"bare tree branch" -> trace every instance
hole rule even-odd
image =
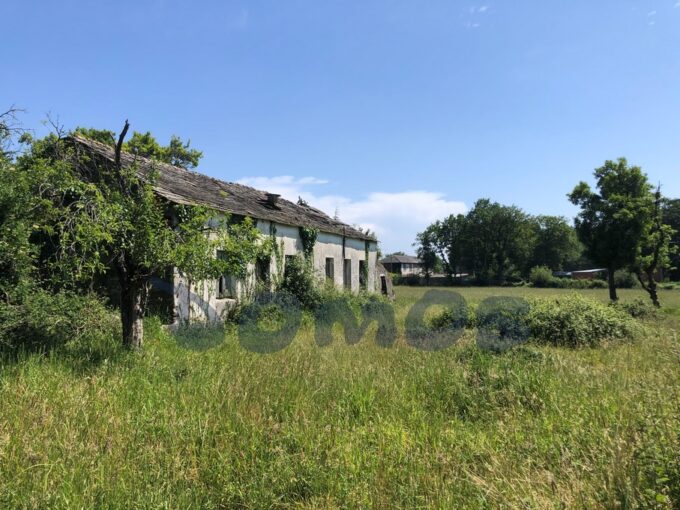
[[[127,118],[125,121],[124,127],[120,134],[116,145],[115,152],[115,163],[118,170],[120,170],[120,162],[122,147],[124,140],[129,128],[129,124]]]

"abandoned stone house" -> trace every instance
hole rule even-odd
[[[185,277],[172,269],[164,279],[156,278],[154,282],[156,294],[164,295],[175,322],[194,320],[211,322],[221,320],[233,304],[261,281],[270,281],[269,276],[282,269],[290,257],[304,253],[300,227],[311,227],[319,232],[313,249],[312,262],[314,271],[320,281],[331,280],[336,286],[354,292],[365,289],[371,292],[386,288],[384,271],[377,273],[377,241],[375,237],[330,217],[322,211],[308,205],[291,202],[277,195],[239,184],[226,182],[192,171],[125,153],[120,158],[123,165],[137,164],[138,171],[142,174],[151,170],[155,172],[154,191],[169,202],[186,205],[203,205],[236,219],[250,217],[264,236],[274,236],[282,258],[279,262],[270,258],[252,265],[245,280],[237,280],[226,274],[214,281],[194,282],[189,290]],[[86,138],[70,137],[79,150],[85,150],[95,156],[114,162],[115,154],[111,147]]]

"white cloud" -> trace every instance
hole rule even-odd
[[[488,6],[484,5],[484,6],[479,7],[478,12],[481,13],[482,13],[488,10]]]
[[[647,16],[651,17],[656,15],[657,11],[655,10],[653,10],[649,12],[648,11]]]
[[[429,224],[450,214],[464,213],[466,209],[464,202],[448,200],[443,193],[419,190],[411,190],[393,193],[381,192],[371,192],[358,199],[314,192],[306,189],[311,186],[323,185],[326,181],[312,177],[296,178],[289,176],[276,177],[244,177],[237,182],[279,194],[294,202],[300,196],[312,206],[320,209],[332,216],[337,212],[341,220],[349,224],[369,228],[378,235],[383,253],[401,250],[408,252],[414,252],[412,245],[418,232],[423,230]]]
[[[674,8],[679,8],[680,6],[680,1],[677,1],[674,6]]]

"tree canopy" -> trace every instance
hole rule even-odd
[[[472,272],[478,281],[504,281],[512,277],[528,274],[531,265],[548,265],[557,270],[576,257],[580,250],[572,229],[563,218],[546,216],[532,217],[515,206],[506,206],[487,199],[477,201],[471,210],[465,215],[451,215],[430,225],[422,232],[417,235],[416,242],[419,256],[425,261],[433,260],[433,255],[440,259],[447,274],[452,277],[464,271]]]
[[[571,202],[579,206],[581,211],[575,221],[575,225],[579,238],[586,248],[588,256],[595,262],[608,269],[610,299],[617,300],[614,272],[618,269],[631,269],[637,274],[648,273],[652,262],[648,257],[654,258],[652,274],[659,264],[663,264],[668,253],[668,230],[661,228],[659,202],[660,197],[655,197],[647,177],[638,166],[630,166],[625,158],[620,158],[616,161],[606,160],[603,166],[594,170],[597,192],[592,190],[586,182],[581,181],[568,196]],[[654,277],[650,283],[654,287]]]
[[[13,231],[20,239],[12,241],[18,247],[22,242],[41,254],[33,263],[42,274],[49,274],[51,283],[66,286],[75,286],[105,272],[113,273],[119,282],[124,344],[139,348],[143,338],[142,317],[152,276],[173,267],[191,279],[197,280],[217,277],[222,274],[244,277],[246,269],[266,247],[251,220],[232,222],[226,217],[204,207],[175,205],[162,199],[153,192],[154,175],[142,181],[134,166],[124,167],[118,154],[126,149],[170,163],[191,166],[197,164],[201,154],[174,137],[169,146],[160,146],[150,134],[134,136],[126,145],[125,138],[128,128],[127,123],[116,141],[111,131],[78,129],[77,134],[114,144],[117,162],[93,159],[76,151],[64,140],[54,135],[31,141],[28,150],[16,160],[16,164],[2,163],[2,178],[13,180],[13,192],[0,194],[0,228],[10,217]],[[218,258],[214,255],[218,249],[226,255]],[[3,236],[3,243],[12,237]],[[7,263],[0,257],[0,264]],[[23,230],[17,227],[26,224]]]

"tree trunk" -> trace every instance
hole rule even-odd
[[[615,272],[613,268],[608,268],[608,276],[609,296],[611,301],[617,301],[618,299],[615,283],[614,276],[614,272]]]
[[[657,285],[655,280],[653,271],[648,271],[645,273],[647,277],[647,281],[644,280],[640,271],[636,271],[636,275],[640,284],[644,290],[648,293],[655,307],[660,308],[660,303],[658,297],[657,289]]]
[[[138,349],[142,347],[143,339],[143,318],[145,286],[137,282],[121,282],[121,317],[123,332],[123,345],[131,349]]]
[[[658,297],[656,281],[655,281],[653,273],[647,273],[648,279],[648,285],[646,290],[649,294],[654,306],[660,309],[660,303]]]

